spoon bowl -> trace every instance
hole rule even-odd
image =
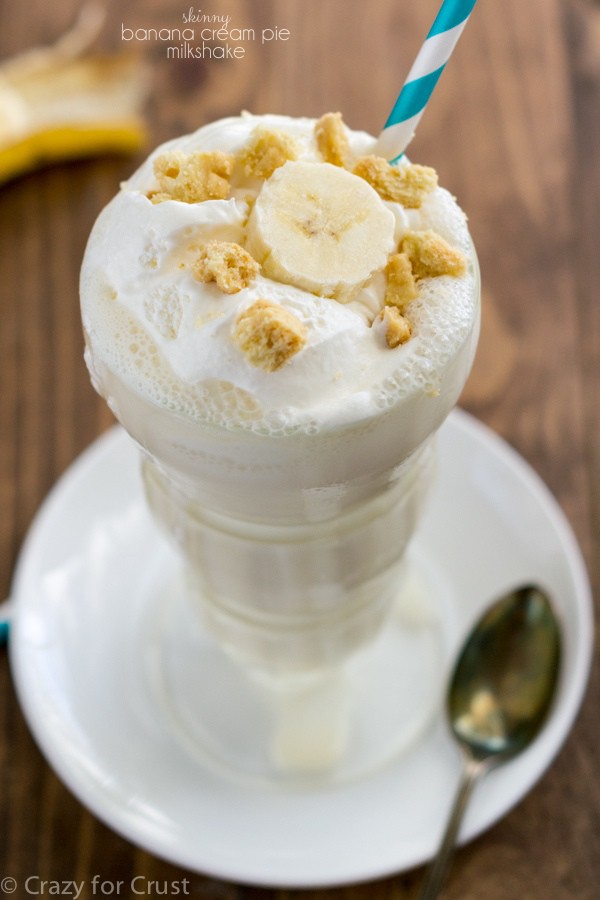
[[[477,623],[458,658],[450,684],[447,705],[450,724],[456,738],[468,747],[475,758],[510,757],[525,749],[537,735],[546,717],[554,696],[560,661],[560,638],[558,625],[547,596],[537,587],[527,586],[514,591],[497,601]]]
[[[541,729],[553,702],[559,677],[561,650],[560,628],[547,595],[538,587],[527,585],[514,590],[497,600],[477,622],[466,641],[456,663],[450,682],[447,699],[447,710],[450,727],[463,753],[463,769],[462,778],[445,833],[420,895],[421,900],[431,900],[438,896],[453,851],[461,820],[473,787],[481,776],[495,766],[517,755],[530,745]]]

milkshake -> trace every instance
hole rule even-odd
[[[87,363],[93,383],[142,450],[145,486],[151,508],[182,549],[188,568],[190,591],[212,633],[228,653],[253,670],[275,676],[308,675],[334,669],[378,635],[398,595],[403,559],[432,477],[433,436],[459,398],[473,360],[479,329],[479,288],[477,266],[464,214],[430,168],[402,161],[393,167],[376,155],[374,137],[348,129],[338,113],[317,120],[244,114],[211,124],[157,148],[100,215],[90,237],[82,269],[81,296]]]

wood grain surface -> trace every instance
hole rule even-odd
[[[481,0],[433,97],[410,150],[413,159],[434,166],[468,213],[483,272],[484,322],[479,354],[461,404],[509,441],[540,474],[560,502],[581,545],[596,594],[600,588],[600,3],[586,0]],[[0,590],[6,597],[21,542],[42,498],[69,464],[113,419],[93,391],[83,363],[78,306],[78,273],[86,239],[95,217],[139,159],[106,157],[47,168],[0,187]],[[384,122],[412,60],[437,10],[438,0],[211,0],[202,11],[230,15],[237,27],[278,27],[290,30],[288,42],[248,44],[243,60],[167,60],[163,44],[137,41],[137,49],[151,61],[154,87],[146,110],[151,134],[148,146],[240,109],[311,115],[341,109],[350,126],[377,132]],[[600,689],[596,664],[582,710],[557,760],[522,802],[484,835],[459,851],[444,896],[450,900],[592,900],[600,896],[600,776],[598,764]],[[19,711],[4,649],[0,654],[0,877],[12,876],[22,885],[13,896],[25,897],[24,880],[29,874],[56,880],[128,880],[137,875],[162,882],[188,876],[191,895],[216,900],[285,900],[296,892],[245,887],[186,872],[137,849],[104,826],[67,791],[41,756]],[[0,1],[0,59],[55,38],[72,22],[80,5],[73,0]],[[110,51],[122,48],[121,27],[177,27],[190,4],[172,0],[112,1],[98,46]],[[367,884],[306,892],[310,900],[389,900],[413,896],[424,874],[420,868]]]

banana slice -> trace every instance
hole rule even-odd
[[[263,187],[254,205],[247,227],[247,249],[262,266],[263,273],[271,279],[293,285],[321,296],[348,303],[372,274],[386,265],[388,255],[394,248],[394,217],[367,182],[345,170],[329,163],[287,162],[276,170]]]
[[[39,165],[109,151],[132,152],[139,148],[145,137],[145,129],[138,111],[147,93],[148,79],[146,70],[133,58],[122,56],[109,58],[81,56],[96,36],[103,21],[103,13],[94,5],[84,7],[77,24],[51,47],[34,48],[0,65],[0,184]]]

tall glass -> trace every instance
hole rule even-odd
[[[473,361],[479,330],[479,282],[477,264],[462,211],[427,167],[390,168],[376,157],[376,139],[345,127],[338,113],[317,120],[245,115],[216,121],[156,149],[97,218],[83,262],[81,292],[88,365],[94,384],[142,451],[144,491],[153,514],[178,550],[184,576],[166,581],[149,652],[155,695],[188,748],[233,771],[260,778],[326,773],[328,777],[352,777],[398,752],[432,719],[442,683],[439,616],[425,612],[433,592],[419,588],[407,551],[435,473],[435,435],[459,398]]]

